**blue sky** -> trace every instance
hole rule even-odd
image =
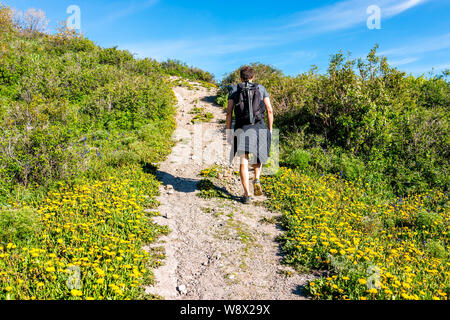
[[[387,56],[389,62],[402,70],[415,75],[426,73],[435,67],[436,72],[450,67],[450,0],[352,0],[330,1],[321,0],[307,1],[261,0],[257,1],[171,0],[133,0],[129,1],[105,0],[54,0],[0,0],[7,5],[22,10],[32,7],[43,9],[50,20],[50,31],[54,30],[57,21],[64,21],[70,16],[66,12],[68,5],[78,5],[81,10],[81,28],[83,33],[97,44],[107,47],[117,46],[122,49],[126,49],[140,57],[150,57],[160,60],[174,58],[214,73],[219,80],[227,73],[246,63],[255,62],[270,64],[282,70],[285,74],[294,75],[309,70],[312,65],[317,65],[322,73],[326,71],[330,55],[340,51],[351,52],[353,57],[365,56],[377,42],[380,46],[379,53]],[[366,11],[370,5],[377,5],[381,10],[381,29],[369,29],[366,22],[369,16]]]

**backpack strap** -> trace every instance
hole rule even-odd
[[[241,109],[239,110],[243,111],[245,106],[244,103],[244,98],[243,94],[244,94],[243,90],[240,84],[238,84],[237,88],[237,92],[238,102],[240,102],[235,105]]]
[[[247,90],[249,109],[249,119],[251,124],[254,125],[255,123],[254,113],[253,106],[253,99],[255,94],[252,93],[253,89],[252,86],[253,85],[248,82],[246,82],[245,85],[246,85],[245,90]]]
[[[263,100],[260,92],[259,87],[260,86],[258,83],[254,83],[255,91],[255,99],[257,94],[259,97],[259,105],[256,106],[254,114],[256,120],[260,121],[264,119],[264,115],[263,115],[265,110],[262,109],[261,105],[262,105],[261,101]]]

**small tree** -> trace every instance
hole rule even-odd
[[[12,26],[13,18],[13,14],[12,10],[8,7],[7,7],[0,3],[0,30],[1,32],[5,32],[11,30]]]
[[[15,23],[17,28],[26,33],[33,36],[39,33],[42,33],[46,31],[49,21],[46,17],[44,10],[31,8],[24,13],[20,11],[15,11]]]

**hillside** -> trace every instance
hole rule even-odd
[[[280,239],[285,256],[284,262],[303,272],[311,270],[326,270],[328,275],[311,282],[305,287],[308,295],[320,299],[445,299],[450,294],[449,277],[448,231],[450,219],[448,198],[450,87],[448,72],[430,78],[409,76],[387,64],[386,58],[377,56],[375,47],[365,59],[353,60],[340,54],[332,56],[327,74],[317,74],[315,69],[291,78],[271,66],[252,64],[256,71],[256,82],[263,84],[270,93],[275,112],[275,125],[280,130],[281,168],[277,175],[264,178],[264,189],[269,199],[266,203],[267,207],[282,214],[282,225],[286,232]],[[239,80],[238,69],[225,76],[217,101],[225,105],[228,85]]]
[[[264,194],[249,205],[240,204],[241,189],[236,161],[230,166],[224,159],[206,158],[207,152],[227,144],[223,136],[229,84],[239,82],[239,69],[230,72],[218,86],[212,74],[175,60],[136,59],[129,51],[100,47],[82,35],[62,27],[56,34],[47,34],[35,24],[15,20],[12,11],[0,5],[0,299],[86,300],[117,299],[337,299],[348,300],[448,299],[450,294],[449,225],[449,119],[450,93],[449,72],[428,77],[411,77],[391,66],[373,49],[365,59],[354,60],[339,53],[332,57],[327,72],[320,75],[315,68],[296,76],[287,76],[274,67],[255,63],[256,81],[266,86],[274,106],[276,128],[280,133],[280,171],[262,178]],[[201,129],[200,154],[194,154],[190,148],[197,129]]]
[[[352,59],[340,53],[332,57],[326,74],[318,74],[315,68],[294,77],[283,75],[281,71],[266,65],[254,64],[257,81],[264,85],[271,94],[275,112],[275,124],[280,129],[283,165],[317,173],[337,173],[347,179],[370,185],[388,196],[404,196],[411,192],[422,192],[430,189],[449,190],[449,161],[450,157],[448,145],[449,125],[450,85],[448,81],[449,71],[428,78],[410,76],[388,65],[385,57],[376,56],[376,46],[365,59]],[[218,99],[221,104],[226,100],[226,86],[238,81],[238,70],[234,70],[222,82],[223,92]]]
[[[159,183],[153,175],[153,164],[164,159],[174,144],[170,138],[175,127],[175,100],[169,75],[175,75],[191,79],[213,81],[211,75],[175,61],[160,63],[150,59],[137,60],[128,52],[110,48],[101,48],[82,36],[63,28],[56,34],[52,35],[41,32],[26,24],[16,24],[9,9],[0,7],[0,261],[0,298],[25,299],[60,299],[78,296],[82,281],[84,298],[134,298],[142,296],[141,281],[151,282],[151,271],[145,266],[156,263],[158,257],[150,257],[141,247],[168,230],[151,222],[151,213],[145,214],[143,210],[155,207]],[[66,269],[71,271],[75,284],[66,289]]]

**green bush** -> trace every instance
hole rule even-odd
[[[175,98],[168,75],[154,59],[137,60],[127,51],[101,48],[77,33],[63,28],[56,35],[36,33],[31,36],[14,27],[11,11],[0,6],[0,270],[0,299],[131,299],[146,298],[143,287],[153,281],[151,267],[159,265],[162,255],[151,255],[142,248],[168,232],[167,228],[159,226],[151,221],[151,216],[143,213],[148,208],[156,208],[159,183],[154,174],[155,163],[162,161],[169,153],[173,144],[171,137],[175,127]],[[67,287],[68,269],[79,269],[83,277],[81,286],[75,289]],[[99,248],[106,256],[91,255],[93,248]],[[116,265],[110,264],[113,255]]]
[[[445,233],[445,225],[442,216],[435,212],[424,210],[422,210],[418,212],[415,223],[418,228],[427,230],[440,231],[444,231]]]
[[[2,8],[0,12],[0,23],[5,31],[0,34],[2,45],[0,72],[0,200],[13,198],[18,186],[32,189],[38,186],[50,187],[55,181],[64,180],[69,181],[88,172],[95,177],[94,171],[103,172],[105,166],[117,167],[134,163],[150,163],[162,160],[168,153],[172,144],[170,137],[175,127],[174,119],[176,99],[171,88],[167,73],[157,61],[150,59],[136,60],[129,52],[111,48],[103,49],[74,31],[62,28],[55,34],[41,34],[29,37],[15,29],[10,9]],[[187,68],[193,74],[202,75],[199,70]]]
[[[295,167],[301,170],[303,170],[307,169],[311,160],[311,155],[308,151],[300,149],[296,149],[298,150],[295,150],[288,156],[286,160],[286,164],[291,165],[289,166]]]
[[[334,170],[340,174],[347,179],[351,180],[355,180],[363,176],[364,168],[364,163],[356,157],[349,155],[345,153],[342,153],[338,155],[334,155],[333,160]]]
[[[43,34],[39,40],[45,45],[45,50],[51,54],[60,55],[64,54],[68,52],[74,52],[78,53],[83,52],[92,52],[97,50],[98,48],[91,40],[87,39],[81,34],[75,30],[69,29],[65,26],[61,26],[63,27],[58,28],[58,32],[54,36],[50,35]]]
[[[437,240],[430,240],[429,242],[425,244],[425,249],[429,256],[433,257],[434,258],[443,259],[443,260],[448,258],[449,254],[444,245],[442,244]]]
[[[170,59],[166,61],[161,63],[161,67],[163,71],[170,75],[177,76],[185,78],[196,81],[202,81],[210,83],[215,83],[214,76],[210,73],[194,67],[190,67],[186,64],[178,60],[172,60]]]
[[[450,155],[448,146],[450,86],[448,80],[449,71],[441,75],[428,78],[408,76],[403,72],[389,66],[385,57],[378,57],[375,48],[363,59],[352,59],[340,53],[331,58],[328,70],[325,74],[318,74],[316,68],[296,76],[284,76],[281,71],[269,66],[254,63],[256,77],[255,81],[265,86],[270,94],[275,114],[275,125],[280,130],[282,157],[281,161],[286,163],[292,160],[294,150],[298,148],[309,150],[320,148],[324,152],[311,151],[311,164],[315,169],[327,172],[341,172],[349,179],[362,179],[376,187],[383,181],[383,186],[393,193],[403,195],[413,192],[424,192],[429,189],[448,190],[449,184],[448,172]],[[226,106],[227,88],[230,84],[239,82],[239,68],[226,76],[222,82],[217,101]]]
[[[71,136],[66,129],[54,125],[46,128],[34,128],[20,132],[13,130],[3,131],[4,135],[0,140],[0,150],[2,151],[0,157],[0,174],[3,180],[8,181],[12,185],[16,182],[29,186],[35,183],[42,185],[48,185],[55,180],[70,178],[74,173],[75,168],[79,166],[83,154],[76,154],[75,149],[70,146]]]
[[[39,216],[36,212],[30,209],[0,209],[0,242],[5,245],[12,242],[19,241],[32,242],[41,229],[42,225]]]
[[[100,51],[99,56],[99,63],[102,64],[108,64],[112,65],[119,66],[119,67],[127,63],[130,63],[134,61],[133,55],[129,52],[125,50],[117,50],[117,46],[112,48],[107,48]]]
[[[106,163],[110,166],[116,167],[120,167],[124,166],[138,163],[140,159],[138,154],[132,151],[123,150],[119,150],[111,153],[106,156]]]
[[[112,129],[132,130],[138,128],[152,120],[156,121],[159,120],[168,119],[172,114],[171,106],[174,104],[174,99],[173,94],[168,86],[164,86],[164,82],[156,78],[152,78],[141,76],[132,79],[128,78],[108,84],[95,91],[89,99],[87,99],[83,107],[82,112],[88,114],[90,118],[96,118],[103,122],[106,127]]]

